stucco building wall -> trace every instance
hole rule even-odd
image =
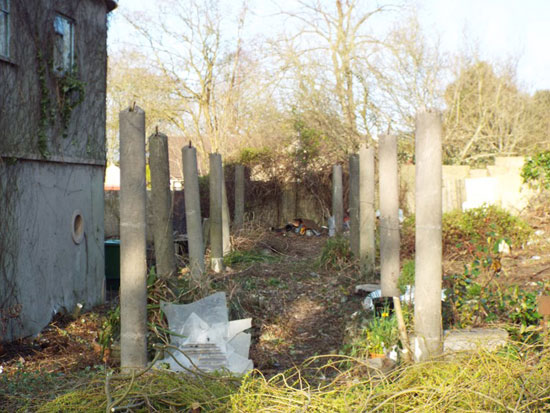
[[[107,13],[116,5],[111,0],[10,0],[10,56],[0,60],[0,199],[0,342],[38,333],[59,311],[73,311],[78,302],[87,308],[102,302],[104,293],[104,209],[103,186],[105,159],[105,121]],[[65,93],[63,76],[56,74],[53,66],[54,20],[58,14],[74,22],[74,71],[70,75],[75,87]],[[63,113],[70,103],[78,102],[66,117]]]

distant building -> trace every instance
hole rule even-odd
[[[104,287],[104,223],[103,186],[105,162],[105,124],[107,15],[117,5],[113,0],[0,0],[0,342],[37,333],[60,311],[71,311],[79,304],[89,307],[102,302]]]
[[[105,174],[104,188],[106,191],[111,190],[120,190],[120,168],[114,165],[110,165],[106,167]]]
[[[182,149],[186,144],[186,138],[182,136],[169,136],[168,139],[169,164],[170,180],[170,186],[172,190],[178,191],[183,189],[183,172],[182,153]]]

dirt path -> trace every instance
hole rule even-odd
[[[269,375],[285,370],[315,355],[337,353],[342,344],[346,325],[354,313],[361,309],[361,297],[354,294],[356,282],[347,271],[338,271],[319,268],[317,261],[322,247],[326,243],[327,237],[309,237],[289,235],[285,237],[273,233],[263,240],[264,244],[278,251],[273,255],[275,262],[265,263],[257,263],[227,276],[229,299],[234,305],[232,317],[253,317],[253,342],[250,354],[256,368]]]

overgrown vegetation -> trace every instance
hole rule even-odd
[[[345,371],[338,370],[345,357],[316,368],[311,366],[315,358],[300,366],[268,380],[256,371],[239,381],[212,375],[184,376],[161,371],[146,374],[135,379],[116,380],[112,385],[110,396],[114,400],[121,400],[114,407],[140,411],[145,409],[163,411],[190,411],[194,409],[212,412],[251,412],[264,411],[293,412],[304,411],[327,412],[371,411],[396,412],[416,410],[423,411],[505,411],[511,409],[524,412],[547,411],[550,407],[550,348],[511,344],[496,353],[483,352],[460,354],[451,359],[442,359],[401,367],[383,378],[373,370],[368,369],[363,360],[356,358],[348,359],[354,367]],[[87,387],[70,393],[42,406],[38,411],[43,412],[59,411],[70,412],[84,411],[93,412],[104,412],[107,406],[103,376],[97,376]],[[335,371],[335,379],[322,380],[327,371]]]
[[[15,401],[27,379],[29,386],[50,386],[54,376],[47,374],[30,377],[12,376],[18,381],[9,392],[9,402],[24,409],[31,407],[40,411],[105,411],[108,407],[134,411],[159,410],[233,412],[272,411],[290,412],[301,411],[337,412],[360,411],[408,411],[415,409],[426,411],[499,411],[511,406],[518,411],[542,411],[550,408],[550,350],[547,337],[539,326],[540,316],[537,311],[535,293],[520,286],[507,286],[505,269],[500,268],[499,239],[506,239],[513,245],[527,235],[509,233],[503,226],[507,223],[525,229],[522,224],[488,207],[470,213],[451,215],[449,228],[460,228],[453,233],[453,242],[460,242],[469,237],[474,253],[465,256],[466,265],[463,272],[445,277],[446,299],[444,305],[445,327],[450,328],[496,325],[506,328],[514,341],[497,352],[479,352],[438,359],[431,362],[411,365],[402,362],[392,371],[381,372],[371,367],[369,359],[373,353],[387,353],[392,349],[402,347],[398,333],[396,318],[389,306],[375,313],[357,312],[349,318],[339,318],[347,327],[347,335],[340,348],[330,354],[315,356],[293,369],[278,374],[265,376],[258,370],[242,378],[199,373],[184,376],[164,371],[150,371],[134,378],[115,375],[111,369],[89,368],[86,384],[78,388],[64,387],[53,395],[63,394],[48,403],[53,394],[31,402],[26,392],[21,402]],[[264,272],[272,264],[279,266],[285,260],[264,251],[264,247],[294,238],[307,244],[308,238],[297,236],[277,236],[269,243],[263,241],[259,232],[251,232],[251,237],[236,240],[237,249],[226,258],[226,263],[233,266],[235,272],[214,280],[213,287],[228,290],[230,310],[244,317],[256,305],[260,314],[266,314],[265,300],[271,289],[275,295],[287,294],[290,288],[320,274],[310,272],[314,262],[318,265],[317,272],[331,274],[326,289],[341,291],[333,297],[349,298],[338,274],[347,274],[346,269],[355,270],[346,237],[309,238],[309,242],[318,241],[317,257],[286,266],[287,279]],[[185,283],[185,274],[179,277],[178,285],[187,295],[174,294],[174,289],[166,287],[151,270],[148,279],[151,358],[159,346],[169,341],[169,333],[158,307],[160,299],[183,302],[192,301],[207,292],[195,290]],[[302,321],[281,325],[277,331],[273,323],[254,339],[267,343],[273,351],[295,352],[295,339],[306,320],[299,317],[311,316],[318,321],[319,314],[311,313],[315,306],[305,306],[303,314],[295,301],[290,312]],[[97,337],[107,350],[115,337],[120,319],[115,309],[107,315],[102,336]],[[399,284],[402,291],[414,282],[414,260],[406,258],[403,262]],[[413,328],[413,307],[403,305],[405,323],[410,333]],[[540,283],[533,289],[550,294],[550,283]],[[474,227],[485,233],[472,238]],[[476,227],[472,224],[477,218],[484,224]],[[323,294],[318,287],[314,294]]]
[[[328,239],[321,252],[319,259],[319,265],[323,268],[341,269],[348,265],[349,267],[352,257],[352,253],[350,247],[349,239],[343,236],[336,236]]]
[[[442,225],[443,251],[445,255],[454,254],[474,256],[478,256],[488,249],[498,248],[502,241],[506,242],[510,248],[520,248],[527,242],[533,231],[531,227],[520,218],[495,205],[486,205],[481,207],[469,209],[465,211],[456,210],[443,214]],[[409,257],[413,255],[414,245],[415,217],[412,215],[404,220],[402,234],[402,243],[403,253]]]
[[[521,175],[525,184],[526,182],[533,187],[540,189],[550,189],[550,151],[542,151],[531,157],[528,157],[522,169]]]

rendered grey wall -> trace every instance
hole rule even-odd
[[[10,183],[18,190],[16,220],[12,225],[17,229],[14,241],[18,248],[15,264],[14,291],[16,296],[11,298],[18,304],[19,314],[18,318],[10,318],[4,329],[2,340],[8,341],[14,338],[35,334],[48,324],[54,314],[61,311],[72,311],[79,302],[87,309],[103,301],[104,281],[103,210],[103,167],[99,166],[26,161],[18,161],[16,178]],[[84,236],[80,244],[74,243],[72,235],[73,213],[79,209],[84,220]]]
[[[13,32],[11,62],[0,61],[0,190],[0,342],[40,332],[55,313],[64,309],[71,311],[78,302],[89,308],[102,301],[104,286],[104,253],[103,240],[104,224],[103,173],[105,161],[105,115],[107,10],[105,2],[94,0],[28,0],[11,2],[11,16]],[[83,87],[83,101],[72,110],[68,119],[62,117],[67,100],[77,96],[64,96],[61,80],[53,73],[52,58],[54,31],[53,22],[57,12],[75,21],[75,51],[78,83]],[[80,244],[74,244],[71,234],[73,211],[81,210],[85,228],[85,236]]]

